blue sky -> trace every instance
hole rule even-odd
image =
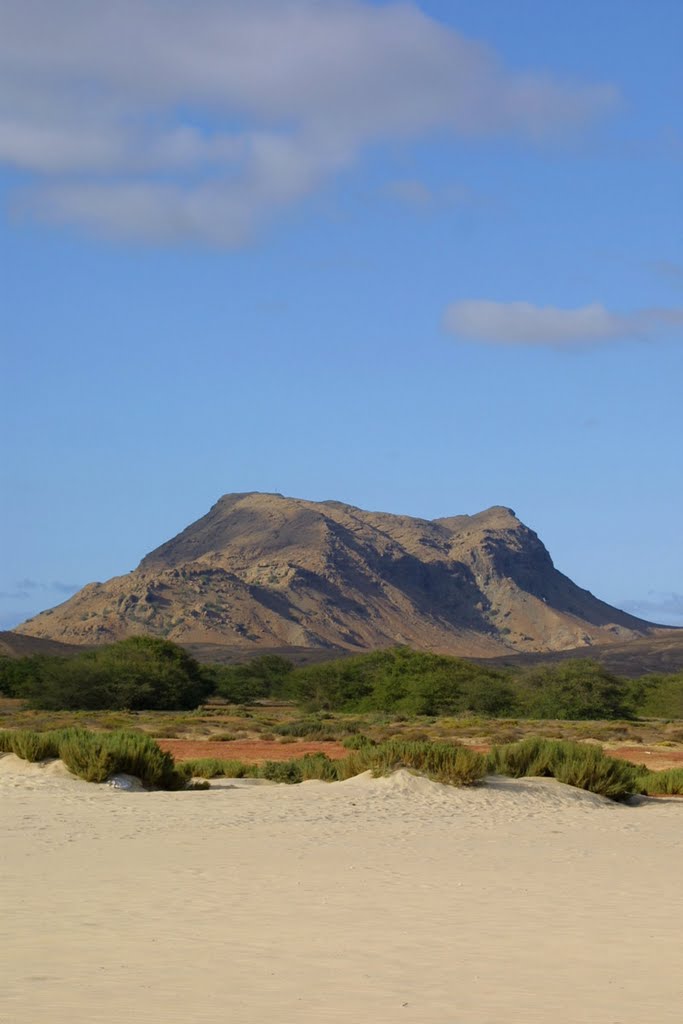
[[[683,6],[670,0],[371,3],[304,0],[168,0],[114,0],[105,6],[73,0],[0,0],[0,221],[3,489],[0,511],[0,629],[65,599],[75,586],[126,572],[149,550],[197,518],[224,492],[263,490],[433,518],[507,504],[546,542],[558,568],[605,600],[657,621],[683,624],[682,471],[683,287],[682,214]]]

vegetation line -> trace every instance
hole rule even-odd
[[[184,710],[195,708],[213,696],[238,705],[274,698],[293,702],[306,712],[388,712],[409,715],[480,715],[488,717],[575,720],[622,719],[644,717],[683,718],[683,674],[647,676],[637,680],[619,678],[594,661],[581,659],[530,668],[491,668],[453,657],[418,652],[402,646],[298,668],[282,656],[261,656],[241,665],[200,665],[184,649],[166,640],[146,636],[132,638],[68,658],[40,656],[15,659],[0,658],[0,693],[24,700],[31,708],[49,710]]]
[[[129,732],[96,733],[81,729],[64,729],[41,733],[24,730],[0,732],[0,752],[11,752],[31,762],[60,757],[72,773],[90,782],[103,782],[116,772],[137,776],[147,788],[174,790],[186,788],[192,777],[208,779],[220,776],[236,778],[253,777],[291,784],[308,780],[341,781],[369,770],[380,776],[404,767],[419,772],[436,781],[452,785],[473,785],[492,773],[518,778],[528,776],[555,777],[558,781],[619,801],[635,794],[683,794],[683,768],[654,772],[630,762],[609,757],[599,746],[532,737],[513,743],[494,747],[487,756],[456,744],[419,741],[392,740],[379,744],[361,742],[344,758],[334,762],[322,752],[283,762],[267,761],[259,766],[233,760],[207,759],[191,760],[178,764],[149,737]]]

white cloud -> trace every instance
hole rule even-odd
[[[41,216],[84,224],[99,231],[159,239],[192,237],[238,245],[265,215],[306,195],[356,160],[366,143],[394,138],[412,138],[443,127],[467,136],[511,135],[533,141],[564,136],[610,110],[617,97],[611,85],[566,83],[545,76],[507,71],[494,52],[428,17],[413,3],[372,4],[355,0],[118,0],[105,4],[75,0],[0,0],[0,160],[29,175],[30,204]]]
[[[551,306],[540,307],[527,302],[499,302],[488,300],[465,300],[449,305],[444,315],[444,325],[447,331],[461,338],[479,342],[509,345],[529,345],[557,347],[596,343],[633,338],[647,338],[666,326],[683,325],[683,309],[648,309],[624,314],[612,312],[597,302],[577,309],[564,309]]]

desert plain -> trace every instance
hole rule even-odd
[[[625,806],[551,780],[494,778],[472,788],[448,787],[402,771],[381,779],[365,775],[340,783],[309,782],[291,786],[216,779],[208,792],[127,792],[74,779],[58,761],[36,767],[9,754],[0,758],[0,794],[3,811],[0,933],[3,953],[2,1024],[119,1024],[225,1024],[350,1022],[442,1024],[575,1024],[678,1023],[683,999],[683,876],[679,867],[683,834],[683,800],[640,798]]]

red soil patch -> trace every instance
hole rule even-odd
[[[650,770],[662,770],[677,767],[683,767],[683,751],[663,748],[636,747],[623,747],[606,751],[609,755],[630,761],[637,764],[645,764]]]
[[[323,752],[333,759],[341,759],[349,753],[340,743],[327,741],[311,742],[302,741],[284,744],[273,741],[256,741],[246,740],[224,741],[189,741],[170,739],[158,739],[159,746],[164,750],[171,752],[177,761],[201,758],[215,758],[240,761],[251,763],[268,760],[275,761],[285,761],[303,756],[310,753]]]
[[[270,740],[202,741],[190,741],[171,739],[161,739],[157,741],[162,749],[170,751],[177,761],[199,758],[233,759],[251,763],[268,760],[283,761],[301,757],[309,753],[323,752],[332,759],[342,759],[350,752],[339,743],[328,741],[298,741],[285,744]],[[683,750],[659,749],[636,746],[605,750],[611,756],[644,765],[653,770],[661,770],[672,767],[683,767]],[[471,749],[484,753],[489,752],[490,746],[485,744],[468,744]]]

